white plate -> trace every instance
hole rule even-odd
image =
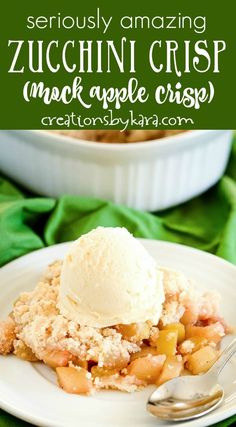
[[[131,394],[109,391],[98,393],[92,397],[86,397],[67,394],[57,387],[54,372],[45,366],[22,361],[13,356],[0,357],[0,407],[12,414],[39,426],[62,427],[153,427],[169,424],[159,422],[145,411],[146,400],[153,388]],[[156,259],[160,265],[181,270],[193,279],[197,280],[201,289],[214,289],[222,293],[222,313],[231,325],[236,325],[236,312],[235,308],[236,292],[236,268],[230,264],[212,255],[183,246],[169,243],[147,240],[142,240],[143,244]],[[5,317],[11,309],[12,304],[21,291],[32,289],[48,264],[55,259],[63,257],[69,244],[61,244],[37,251],[21,258],[0,269],[0,286],[1,318]],[[213,413],[197,420],[178,424],[185,427],[194,426],[205,427],[228,417],[236,413],[236,379],[235,372],[236,365],[234,360],[225,369],[220,379],[226,390],[226,398],[224,404]]]

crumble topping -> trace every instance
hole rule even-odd
[[[49,266],[44,276],[32,291],[22,293],[15,303],[13,311],[8,319],[0,323],[0,354],[7,354],[13,352],[18,357],[33,362],[40,360],[53,368],[62,367],[68,367],[77,373],[82,378],[83,392],[90,394],[99,389],[115,389],[130,392],[143,388],[149,383],[157,383],[155,378],[161,373],[161,382],[179,375],[184,369],[185,364],[197,373],[198,369],[195,362],[197,352],[193,352],[195,345],[187,335],[176,348],[172,356],[167,353],[173,346],[177,331],[173,326],[182,321],[183,317],[191,315],[192,324],[186,323],[185,332],[192,333],[191,328],[197,328],[195,339],[199,337],[206,325],[202,340],[202,350],[207,348],[206,343],[212,351],[210,363],[213,363],[217,354],[217,345],[225,333],[225,325],[218,316],[219,304],[219,295],[213,292],[208,292],[201,294],[195,290],[193,285],[183,274],[170,270],[162,269],[164,282],[165,300],[159,324],[155,326],[149,322],[101,328],[81,326],[76,322],[65,318],[60,312],[58,306],[58,298],[62,261],[57,261]],[[158,353],[158,340],[163,327],[172,324],[172,329],[166,331],[165,340],[166,354]],[[64,372],[59,372],[60,377],[59,384],[68,391],[77,393],[77,387],[69,383]]]
[[[173,323],[178,323],[186,311],[190,311],[192,315],[194,315],[196,319],[201,320],[212,319],[218,320],[220,297],[218,293],[213,291],[209,292],[201,293],[197,290],[193,282],[188,279],[181,273],[174,270],[161,269],[163,273],[163,281],[165,296],[165,301],[161,318],[163,325],[167,325]]]
[[[82,139],[88,141],[100,142],[113,143],[134,143],[142,141],[148,141],[163,138],[168,136],[172,136],[180,133],[187,132],[184,130],[128,130],[124,131],[114,130],[51,130],[50,132],[72,137],[78,139]]]
[[[76,322],[68,320],[60,314],[57,307],[60,275],[62,262],[58,261],[49,266],[49,267],[43,280],[41,280],[32,292],[23,293],[19,298],[15,304],[13,312],[17,327],[17,338],[25,343],[33,352],[39,360],[44,360],[45,354],[48,350],[58,350],[66,351],[82,360],[92,360],[98,362],[99,366],[112,366],[114,361],[118,359],[127,363],[131,354],[140,350],[140,346],[132,342],[123,339],[121,334],[112,328],[108,328],[100,329],[87,326],[79,326]]]

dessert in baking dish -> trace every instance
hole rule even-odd
[[[187,132],[183,130],[128,130],[124,131],[114,130],[54,130],[49,132],[57,133],[75,138],[89,141],[111,143],[131,143],[147,141],[154,140],[162,138],[169,136],[173,136],[180,133]]]

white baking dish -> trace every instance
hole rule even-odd
[[[0,170],[29,189],[41,195],[56,197],[65,194],[72,194],[97,197],[109,200],[135,208],[152,211],[167,208],[178,204],[198,195],[216,183],[225,170],[230,151],[232,136],[232,130],[212,130],[192,131],[153,141],[128,144],[113,144],[89,142],[43,131],[33,131],[11,130],[9,131],[0,131]]]

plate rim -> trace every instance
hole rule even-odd
[[[138,241],[143,242],[150,242],[159,245],[163,245],[175,247],[178,249],[194,252],[200,254],[220,263],[230,269],[236,273],[236,265],[229,261],[217,255],[185,244],[162,240],[153,239],[136,237],[134,236]],[[68,246],[74,242],[74,240],[62,242],[52,245],[48,245],[42,248],[34,250],[21,256],[20,256],[0,267],[0,272],[20,262],[28,257],[37,255],[42,252],[49,251],[58,247]]]

